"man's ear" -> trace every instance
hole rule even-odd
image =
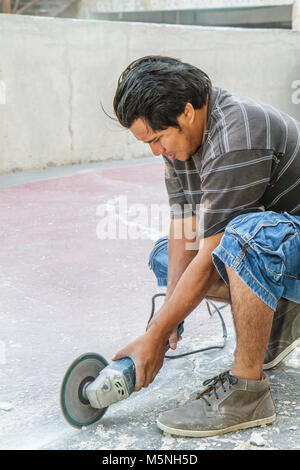
[[[195,119],[195,110],[192,104],[188,102],[185,107],[184,111],[183,112],[177,119],[178,126],[180,131],[183,129],[190,127],[193,123]]]
[[[192,104],[188,102],[185,107],[184,113],[183,113],[186,120],[189,124],[193,123],[195,118],[195,109]]]

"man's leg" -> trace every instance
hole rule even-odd
[[[262,244],[270,239],[264,232],[258,233],[262,226],[274,233],[273,215],[250,214],[249,216],[236,218],[235,224],[227,228],[219,246],[214,252],[214,261],[222,277],[230,287],[231,300],[237,339],[237,346],[232,370],[224,372],[202,383],[207,387],[197,395],[198,399],[174,410],[167,411],[159,416],[157,423],[162,430],[177,435],[197,437],[204,437],[272,423],[277,418],[267,376],[262,371],[263,363],[272,327],[273,315],[282,291],[276,296],[274,278],[265,276],[265,263],[268,264],[270,250],[268,245],[265,253],[261,254],[260,245],[252,239],[258,235],[262,236]],[[273,241],[280,244],[279,232],[277,238]],[[286,238],[283,230],[282,239]],[[257,247],[258,253],[254,252]]]
[[[213,301],[217,301],[226,303],[230,304],[231,302],[229,291],[229,290],[224,281],[221,278],[215,282],[207,292],[205,298]]]
[[[275,367],[293,351],[296,347],[300,346],[300,303],[296,303],[281,298],[277,305],[277,308],[274,317],[268,346],[264,361],[263,369],[266,370]]]
[[[273,318],[273,310],[269,307],[253,293],[233,270],[227,266],[226,268],[229,280],[232,305],[232,310],[236,333],[236,347],[234,363],[231,371],[235,376],[251,380],[260,380],[262,376],[263,363],[270,335]]]
[[[266,425],[274,422],[276,415],[275,408],[267,377],[262,371],[264,358],[270,335],[273,318],[273,310],[262,301],[248,288],[234,271],[226,266],[229,282],[234,322],[236,330],[237,344],[233,368],[203,383],[208,387],[198,394],[198,400],[193,401],[182,407],[162,413],[159,417],[157,423],[160,429],[171,434],[194,437],[206,437],[256,426]]]
[[[300,344],[300,304],[296,304],[281,298],[277,304],[277,308],[274,314],[273,325],[271,331],[270,339],[264,360],[264,364],[263,369],[269,369],[276,366],[291,352]],[[168,262],[167,247],[167,240],[165,236],[166,242],[166,246],[164,252],[160,251],[156,253],[152,252],[150,256],[150,264],[156,275],[159,278],[163,277],[165,281],[165,286],[167,283]],[[206,299],[219,302],[231,304],[230,294],[227,286],[224,281],[220,278],[210,288],[206,295]],[[161,243],[164,239],[160,239],[157,243]],[[156,272],[155,267],[160,269]],[[153,255],[156,262],[154,263]]]
[[[263,370],[271,369],[281,363],[284,358],[289,354],[298,346],[300,345],[300,305],[282,298],[278,301],[276,310],[274,313],[271,332],[266,352],[264,359]],[[207,292],[206,299],[219,302],[231,304],[231,300],[229,290],[223,280],[219,279]],[[241,296],[237,296],[239,301],[240,297]]]

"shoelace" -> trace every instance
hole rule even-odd
[[[217,392],[217,385],[221,384],[223,391],[226,392],[225,384],[227,383],[229,385],[229,389],[231,389],[233,385],[238,382],[238,378],[230,374],[230,372],[226,371],[214,377],[203,382],[203,386],[208,386],[206,389],[196,395],[196,399],[202,399],[206,402],[208,406],[212,406],[211,405],[207,397],[209,397],[214,393],[216,399],[220,399]],[[208,395],[206,397],[203,395]]]

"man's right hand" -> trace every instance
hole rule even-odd
[[[114,361],[126,357],[130,357],[135,364],[136,370],[136,380],[135,391],[139,391],[141,388],[146,387],[152,382],[163,364],[165,351],[165,341],[161,338],[154,335],[149,330],[118,352],[112,359]]]

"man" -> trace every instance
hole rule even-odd
[[[196,67],[168,57],[149,56],[137,60],[128,66],[119,79],[114,101],[114,111],[121,125],[129,129],[137,139],[149,144],[154,155],[163,155],[166,170],[165,178],[171,209],[171,220],[168,247],[169,262],[167,295],[164,304],[151,322],[146,332],[115,355],[114,360],[128,355],[135,361],[137,376],[135,391],[148,386],[154,379],[163,363],[166,340],[170,340],[171,348],[176,348],[178,324],[184,320],[205,297],[224,298],[231,302],[237,341],[232,368],[207,382],[208,387],[200,393],[200,398],[180,408],[168,411],[158,417],[158,427],[174,435],[201,437],[272,423],[276,414],[267,376],[262,370],[278,364],[300,342],[300,156],[300,124],[289,116],[267,105],[236,96],[222,89],[213,87],[207,75]],[[197,230],[199,245],[189,249],[190,236],[186,233]],[[177,237],[178,229],[183,229],[183,237]]]

